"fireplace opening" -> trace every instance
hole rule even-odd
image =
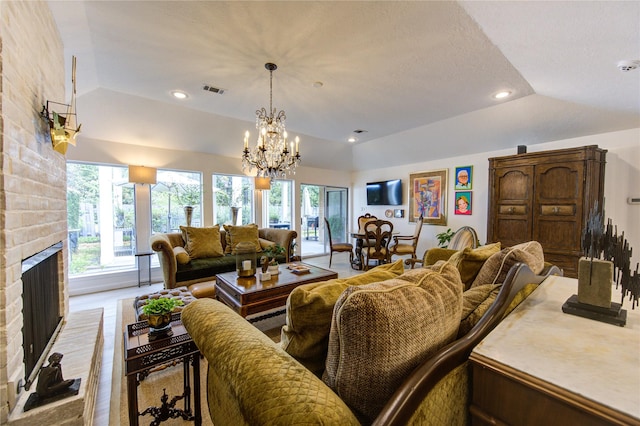
[[[28,389],[35,379],[62,325],[62,317],[60,313],[60,307],[59,292],[60,288],[59,277],[59,259],[62,249],[62,241],[22,261],[23,306],[23,346],[25,369],[25,389]]]

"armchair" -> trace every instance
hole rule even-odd
[[[421,260],[412,258],[405,261],[406,264],[410,264],[412,270],[416,264],[425,266],[433,264],[439,260],[448,260],[451,255],[457,251],[462,250],[467,247],[476,249],[479,245],[479,240],[476,231],[471,227],[467,226],[463,226],[456,231],[446,248],[434,248],[426,250]]]
[[[409,255],[412,257],[408,260],[417,259],[416,250],[423,223],[423,216],[420,216],[416,222],[415,229],[413,235],[405,236],[398,235],[393,237],[394,245],[390,247],[391,253],[390,252],[391,258],[395,255],[400,256],[405,255]],[[407,260],[404,262],[408,265],[411,263]]]

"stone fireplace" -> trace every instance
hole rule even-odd
[[[39,114],[46,100],[63,101],[65,97],[65,71],[63,49],[56,25],[46,2],[0,2],[0,162],[0,292],[0,424],[6,424],[10,411],[14,408],[19,396],[26,393],[19,385],[24,383],[25,372],[23,344],[22,261],[62,241],[57,300],[62,317],[68,315],[68,294],[66,200],[66,162],[64,156],[53,151],[46,126]]]

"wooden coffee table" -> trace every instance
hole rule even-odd
[[[256,276],[250,277],[238,277],[236,271],[216,275],[216,298],[232,308],[243,317],[285,306],[287,298],[291,291],[299,285],[323,281],[338,278],[338,273],[329,270],[302,263],[297,262],[294,264],[309,267],[309,273],[299,275],[295,274],[288,268],[289,264],[281,264],[279,268],[280,273],[267,281],[261,281]],[[252,323],[277,314],[251,319]]]

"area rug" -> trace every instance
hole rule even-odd
[[[111,391],[111,398],[109,422],[110,426],[128,425],[127,382],[124,374],[123,355],[123,335],[127,324],[135,322],[135,315],[133,307],[133,299],[123,299],[118,301],[118,305],[116,321],[116,340],[114,344],[114,354]],[[150,406],[159,406],[163,390],[165,389],[170,398],[183,392],[183,367],[181,363],[160,371],[152,373],[141,382],[138,388],[138,406],[140,412]],[[206,358],[202,358],[200,362],[202,414],[203,425],[213,426],[207,407],[207,395],[206,386],[207,364]],[[193,425],[193,422],[176,419],[170,419],[161,425]],[[275,341],[279,341],[280,336],[279,332],[280,327],[263,331]],[[148,415],[139,418],[141,424],[148,424],[154,419]],[[178,401],[176,408],[184,408],[183,401]]]

